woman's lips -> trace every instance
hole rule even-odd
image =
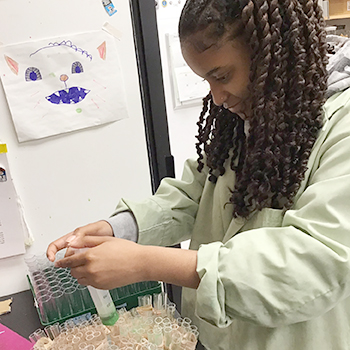
[[[223,106],[224,108],[229,110],[230,112],[235,113],[235,110],[237,106],[242,102],[240,101],[235,104],[231,106],[227,106],[229,105],[227,103],[223,103]]]

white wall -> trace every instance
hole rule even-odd
[[[34,0],[28,1],[20,0],[15,4],[11,1],[0,1],[0,43],[8,44],[100,29],[107,20],[122,33],[122,39],[116,42],[119,49],[130,118],[119,121],[111,124],[21,144],[18,143],[3,89],[0,87],[0,140],[8,145],[8,156],[11,172],[19,195],[22,201],[29,227],[36,241],[27,251],[33,254],[44,252],[49,242],[79,226],[109,216],[121,196],[139,200],[151,194],[151,187],[137,71],[128,1],[124,0],[115,1],[118,12],[111,17],[107,15],[101,1],[87,0]],[[26,272],[23,255],[0,260],[0,296],[28,289],[28,285],[25,278]]]

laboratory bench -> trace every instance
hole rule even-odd
[[[25,291],[6,296],[0,297],[0,301],[6,300],[12,298],[11,312],[7,314],[0,315],[0,323],[27,339],[29,338],[29,335],[39,328],[44,328],[41,324],[38,314],[34,305],[33,297],[31,291]],[[199,350],[204,350],[203,346],[198,342],[196,349]]]
[[[6,296],[0,297],[0,301],[6,300],[12,298],[11,312],[0,316],[0,323],[1,323],[15,332],[27,339],[28,339],[29,335],[39,328],[43,328],[40,322],[40,320],[34,304],[33,296],[30,290],[25,291]]]

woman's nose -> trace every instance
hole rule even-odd
[[[212,96],[213,101],[215,105],[220,106],[226,101],[227,97],[227,92],[218,84],[210,84],[210,88]]]

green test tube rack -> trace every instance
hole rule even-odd
[[[31,273],[31,276],[27,275],[27,277],[33,296],[40,321],[43,326],[51,325],[58,322],[61,323],[68,319],[73,318],[89,313],[94,314],[97,312],[87,287],[79,285],[75,279],[71,277],[68,268],[65,274],[60,268],[60,271],[52,268],[46,271],[37,271],[38,273]],[[162,283],[157,281],[146,281],[132,284],[110,290],[111,297],[117,309],[123,307],[129,310],[138,306],[138,297],[149,294],[151,295],[161,293],[162,289]]]

